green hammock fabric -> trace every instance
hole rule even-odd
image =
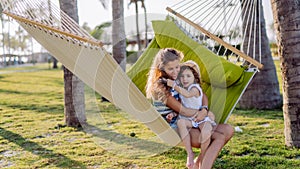
[[[255,73],[256,72],[247,72],[242,68],[218,56],[186,35],[183,31],[178,28],[174,22],[170,21],[153,21],[152,23],[155,34],[155,38],[151,42],[148,47],[138,60],[127,73],[128,75],[140,90],[145,94],[145,87],[147,79],[147,75],[150,69],[153,59],[158,51],[162,48],[170,47],[181,51],[184,55],[183,61],[189,60],[193,60],[200,66],[201,76],[203,83],[202,87],[209,99],[209,105],[210,109],[216,116],[216,121],[219,123],[224,123],[227,119],[232,111],[243,92]]]

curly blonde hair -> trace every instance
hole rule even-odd
[[[148,78],[146,88],[146,94],[147,98],[158,100],[159,100],[165,103],[166,99],[170,94],[169,90],[170,88],[160,82],[160,78],[170,78],[167,74],[164,69],[165,65],[171,62],[176,60],[181,61],[183,57],[183,54],[177,50],[172,48],[163,48],[165,49],[160,49],[160,50],[156,55],[154,59],[148,75]]]

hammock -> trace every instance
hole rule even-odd
[[[254,60],[248,59],[250,65],[241,67],[233,64],[224,59],[205,47],[194,41],[196,36],[186,34],[185,30],[177,28],[180,25],[169,21],[157,21],[153,22],[155,37],[147,49],[130,71],[127,76],[115,61],[109,53],[105,50],[100,42],[94,39],[69,17],[54,5],[49,6],[48,0],[0,0],[4,13],[14,19],[44,47],[66,67],[88,85],[115,105],[131,115],[151,129],[161,140],[173,146],[180,144],[181,140],[177,134],[166,122],[146,98],[142,92],[144,88],[146,80],[146,76],[152,60],[159,48],[172,47],[176,48],[184,52],[185,56],[185,60],[193,59],[200,65],[203,79],[206,82],[204,88],[210,100],[210,109],[217,114],[217,121],[221,123],[226,121],[233,109],[242,93],[256,72],[261,65]],[[244,55],[240,50],[230,49],[238,56]],[[217,43],[223,44],[222,40]],[[175,42],[180,40],[180,44]],[[246,71],[245,67],[249,70],[253,71]],[[250,67],[255,66],[253,69]]]
[[[223,1],[213,0],[209,1],[205,0],[189,1],[183,1],[171,7],[166,8],[170,12],[169,21],[153,21],[152,26],[156,36],[134,66],[129,70],[128,75],[140,90],[144,92],[147,76],[149,70],[153,59],[159,49],[168,47],[175,48],[183,52],[185,57],[183,61],[190,60],[197,62],[200,68],[201,76],[203,83],[202,88],[208,97],[210,110],[216,115],[216,121],[219,123],[225,123],[228,119],[245,90],[258,70],[263,68],[261,61],[260,34],[261,1],[257,0],[245,0],[241,2],[239,0]],[[223,7],[223,10],[218,9]]]
[[[145,92],[145,87],[147,79],[147,75],[150,69],[152,61],[160,48],[169,48],[167,47],[175,48],[183,52],[184,56],[183,61],[190,60],[194,60],[200,66],[201,77],[203,82],[202,86],[203,90],[208,96],[210,109],[216,116],[216,121],[219,123],[225,123],[231,112],[232,112],[239,99],[249,83],[255,74],[257,70],[253,69],[245,70],[241,67],[229,62],[223,58],[218,56],[205,47],[201,46],[196,42],[190,38],[176,26],[174,22],[170,21],[153,21],[153,28],[155,33],[155,37],[149,45],[147,49],[128,72],[128,75],[141,91]]]

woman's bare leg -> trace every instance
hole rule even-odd
[[[227,142],[231,139],[234,133],[234,131],[233,127],[227,124],[219,124],[215,130],[215,131],[212,136],[212,140],[213,140],[207,150],[201,162],[202,162],[201,169],[208,169],[212,168],[213,164],[217,157],[219,153]]]
[[[193,127],[192,126],[191,121],[183,119],[179,119],[177,123],[178,128],[179,132],[180,135],[186,150],[187,154],[187,158],[186,167],[190,169],[194,166],[194,152],[192,150],[190,135],[189,133],[189,129]]]
[[[215,130],[214,130],[215,132],[222,133],[225,137],[225,143],[224,145],[233,137],[234,133],[234,129],[231,125],[227,124],[218,124]]]
[[[206,152],[203,156],[200,154],[197,159],[194,166],[196,167],[199,166],[200,162],[202,163],[201,169],[206,168],[210,168],[214,165],[213,164],[219,153],[224,146],[232,137],[234,133],[234,129],[230,125],[226,124],[218,124],[213,134],[211,139],[212,139],[211,143],[208,148]],[[191,131],[190,129],[191,140],[192,146],[195,147],[199,148],[200,146],[199,140],[197,144],[197,141],[200,135],[200,132],[196,130],[192,129]]]

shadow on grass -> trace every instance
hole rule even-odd
[[[2,106],[5,106],[9,108],[23,110],[27,110],[32,111],[37,113],[41,113],[58,114],[62,114],[63,111],[64,113],[64,106],[60,104],[49,105],[33,104],[19,104],[5,103],[1,103]]]
[[[101,128],[91,125],[86,124],[83,128],[85,132],[91,134],[94,138],[97,144],[99,145],[106,150],[120,156],[124,156],[132,158],[145,158],[160,154],[165,152],[169,150],[174,147],[163,143],[156,137],[151,138],[147,140],[138,138],[136,136],[132,135],[126,135],[112,131],[112,130],[101,129]]]
[[[282,110],[278,109],[279,110],[255,110],[257,109],[250,110],[240,109],[236,109],[232,114],[238,115],[239,116],[243,116],[251,118],[256,118],[273,119],[283,119],[283,114]]]
[[[27,92],[14,90],[0,89],[0,93],[13,94],[24,95],[24,97],[32,95],[34,96],[35,95],[39,96],[44,95],[49,95],[49,92]]]
[[[43,158],[49,159],[49,163],[51,160],[51,165],[54,165],[60,168],[79,168],[86,169],[85,165],[79,162],[73,160],[61,154],[55,153],[51,150],[47,149],[36,143],[31,141],[29,141],[24,138],[20,135],[12,132],[0,127],[0,136],[9,141],[12,142],[21,147],[25,150],[30,152]]]

